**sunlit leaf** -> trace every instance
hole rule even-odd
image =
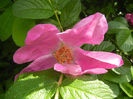
[[[61,97],[62,95],[63,99],[111,99],[115,97],[115,96],[109,86],[102,81],[93,79],[90,78],[92,77],[81,77],[83,78],[72,79],[68,79],[64,80],[62,85],[60,89]]]
[[[18,81],[14,83],[14,84],[8,91],[6,95],[6,99],[51,99],[51,98],[54,94],[56,90],[57,85],[56,78],[57,77],[56,73],[52,71],[48,72],[47,71],[43,71],[43,72],[32,73],[27,75],[28,74],[23,74],[23,77],[20,77]]]

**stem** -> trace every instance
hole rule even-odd
[[[60,21],[58,16],[57,11],[54,11],[55,15],[59,25],[62,32],[64,31]]]
[[[52,8],[54,12],[54,13],[59,25],[62,32],[64,31],[60,21],[58,15],[57,11],[52,5],[52,4],[51,0],[48,0],[50,4],[50,5]]]
[[[57,84],[57,88],[56,93],[54,99],[59,99],[59,87],[61,83],[63,78],[63,74],[61,74],[59,80]]]
[[[48,0],[49,3],[54,12],[56,18],[58,22],[59,27],[60,25],[60,30],[63,32],[64,31],[58,16],[57,10],[53,7],[51,0]],[[59,87],[61,84],[63,78],[63,74],[61,74],[58,82],[57,85],[56,93],[54,99],[59,99]]]

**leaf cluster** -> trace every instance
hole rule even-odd
[[[133,29],[124,17],[126,13],[133,13],[133,0],[0,0],[0,99],[52,99],[58,94],[61,99],[115,99],[113,98],[120,99],[128,99],[133,98],[133,53]],[[13,82],[14,76],[23,68],[29,64],[18,65],[14,63],[12,57],[14,53],[18,47],[24,46],[24,41],[28,31],[37,24],[45,24],[47,23],[56,25],[61,31],[60,26],[58,22],[60,19],[60,22],[64,30],[70,28],[77,22],[81,19],[92,14],[98,12],[105,14],[109,25],[109,29],[105,36],[105,40],[99,45],[92,45],[84,44],[81,48],[88,51],[100,51],[113,52],[118,54],[122,56],[125,64],[121,67],[110,70],[107,74],[97,75],[85,75],[80,77],[72,78],[74,77],[63,76],[62,83],[58,87],[58,81],[60,77],[60,74],[52,70],[22,74],[16,82]],[[55,15],[58,15],[59,19],[58,21]]]

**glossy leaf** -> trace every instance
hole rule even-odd
[[[56,80],[57,74],[53,71],[44,71],[42,72],[38,72],[29,74],[25,74],[21,75],[21,76],[18,81],[14,83],[14,84],[8,91],[6,95],[6,98],[4,99],[51,99],[51,98],[54,94],[56,90],[57,84]]]
[[[61,10],[61,17],[60,15],[62,25],[64,26],[62,27],[66,27],[71,25],[75,23],[73,22],[76,22],[78,18],[81,11],[81,4],[80,0],[70,0],[70,2],[68,2],[66,6],[65,5],[64,9]]]
[[[133,38],[131,34],[131,31],[129,30],[121,30],[116,36],[117,46],[118,44],[119,48],[125,52],[128,52],[132,50],[133,48]]]
[[[16,45],[20,46],[24,46],[25,44],[25,42],[24,42],[28,31],[32,28],[35,24],[34,20],[25,19],[21,19],[17,18],[14,22],[13,27],[13,32],[12,36],[14,41],[16,44]]]
[[[13,8],[13,14],[18,17],[24,18],[37,19],[46,19],[52,16],[53,16],[54,12],[49,3],[48,0],[18,0],[14,3]]]
[[[64,99],[111,99],[115,97],[115,96],[112,91],[109,87],[108,85],[101,81],[93,79],[90,78],[92,77],[80,77],[82,78],[72,79],[66,79],[61,83],[63,83],[60,89],[60,93],[63,98]]]

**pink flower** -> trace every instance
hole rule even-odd
[[[85,51],[79,47],[84,43],[91,44],[100,44],[104,39],[104,35],[108,29],[108,25],[105,16],[100,13],[97,13],[92,15],[85,18],[79,22],[71,29],[69,29],[59,34],[59,30],[53,25],[49,24],[39,24],[34,27],[29,31],[25,41],[25,46],[18,49],[14,55],[14,62],[20,64],[33,61],[30,65],[25,68],[17,75],[16,75],[15,79],[22,73],[39,71],[46,70],[52,68],[57,71],[60,72],[67,74],[76,75],[81,75],[85,73],[94,74],[102,74],[107,72],[106,68],[107,69],[110,69],[121,66],[123,63],[122,57],[113,53],[106,52],[86,51]]]
[[[133,27],[133,14],[129,13],[128,12],[125,16],[126,20],[127,19],[131,26],[132,25]]]
[[[131,13],[127,13],[125,16],[125,18],[129,21],[130,21],[132,13],[131,15]]]

